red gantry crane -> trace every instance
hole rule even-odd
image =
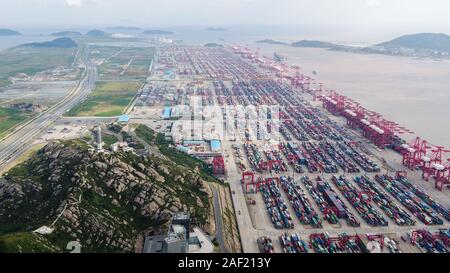
[[[444,165],[440,165],[440,164],[433,166],[436,170],[435,179],[435,186],[438,190],[442,191],[444,186],[450,187],[450,159],[447,159],[447,163]]]
[[[380,114],[376,112],[367,110],[355,101],[333,90],[328,92],[328,94],[320,96],[323,104],[323,107],[336,116],[343,116],[347,121],[348,127],[355,129],[361,129],[363,136],[380,148],[384,148],[388,145],[393,144],[396,136],[398,135],[412,132],[405,128],[400,126],[396,123],[386,119]]]
[[[224,160],[222,156],[215,156],[213,159],[213,171],[214,175],[225,175],[226,171],[225,164]]]
[[[442,146],[435,146],[426,141],[417,137],[409,144],[404,144],[401,146],[402,150],[401,152],[403,156],[403,165],[412,170],[420,169],[422,172],[422,177],[425,181],[429,181],[429,177],[433,177],[435,181],[435,187],[442,191],[445,185],[450,185],[450,150],[446,149]]]

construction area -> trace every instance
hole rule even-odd
[[[137,120],[149,120],[150,126],[172,140],[177,149],[210,164],[212,173],[230,185],[242,246],[244,252],[326,253],[349,252],[433,252],[446,253],[450,251],[450,201],[448,197],[450,184],[450,151],[413,135],[410,130],[384,118],[381,114],[366,109],[360,104],[332,90],[328,90],[308,76],[301,74],[298,67],[288,65],[285,60],[273,60],[236,44],[220,47],[168,46],[156,50],[153,72],[137,97],[130,118]]]

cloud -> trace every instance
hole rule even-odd
[[[80,7],[82,5],[82,1],[80,0],[66,0],[66,4],[71,7]]]

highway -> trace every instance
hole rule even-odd
[[[0,170],[27,150],[31,145],[33,141],[51,127],[53,123],[62,117],[62,115],[78,104],[85,100],[92,90],[94,89],[97,78],[97,70],[96,66],[89,62],[82,60],[83,63],[86,68],[84,73],[78,84],[65,98],[25,124],[0,142]]]

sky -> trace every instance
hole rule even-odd
[[[170,26],[217,26],[240,25],[252,26],[257,25],[302,27],[315,29],[340,30],[367,32],[375,31],[428,32],[443,32],[450,33],[450,1],[443,0],[287,0],[0,0],[0,27],[20,28],[77,27],[101,27],[122,25],[143,27]]]

